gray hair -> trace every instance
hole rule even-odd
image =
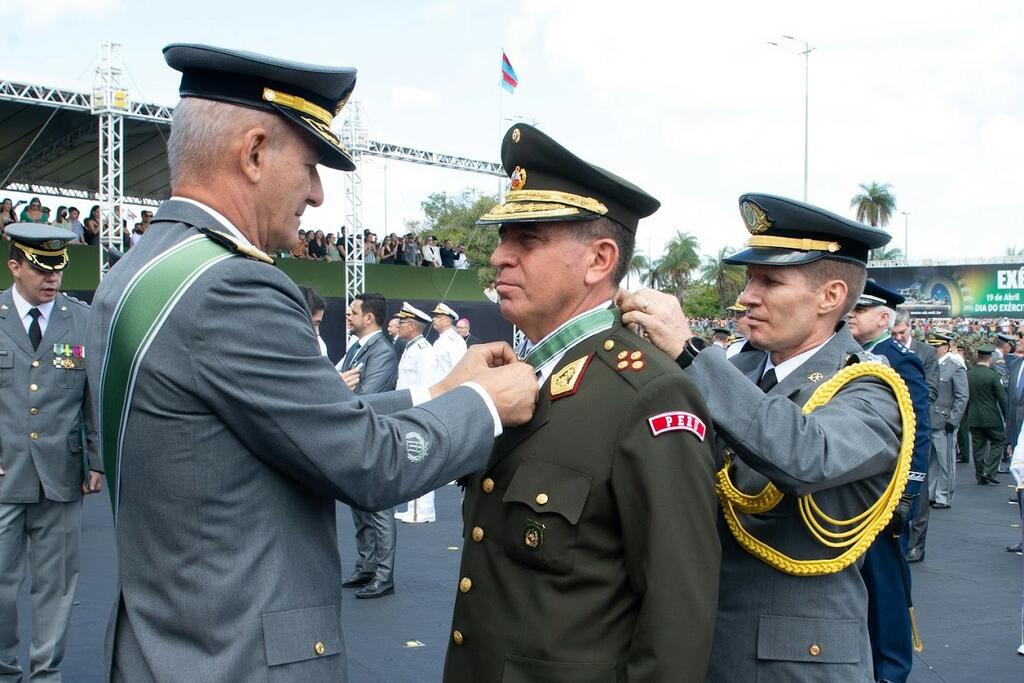
[[[897,315],[897,312],[893,309],[886,306],[881,306],[881,311],[887,314],[887,328],[890,332],[894,326]]]
[[[895,314],[895,319],[892,325],[899,324],[905,324],[910,325],[910,311],[901,307],[896,309]]]
[[[241,130],[257,125],[264,125],[271,135],[272,145],[275,149],[284,140],[277,133],[283,129],[283,122],[272,114],[241,106],[205,99],[186,97],[174,108],[170,138],[168,142],[168,160],[172,190],[185,182],[196,182],[206,179],[229,144]]]
[[[616,222],[603,216],[591,220],[569,222],[570,232],[575,239],[582,242],[588,242],[600,239],[612,239],[618,247],[618,260],[612,274],[612,284],[618,286],[627,273],[632,259],[635,246],[635,235]]]

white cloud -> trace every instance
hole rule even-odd
[[[124,5],[122,0],[0,0],[0,19],[4,20],[6,32],[23,29],[30,29],[34,31],[43,31],[52,30],[53,26],[45,24],[55,19],[67,20],[87,16],[100,16],[108,14]]]

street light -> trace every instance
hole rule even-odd
[[[811,47],[808,42],[788,35],[782,35],[783,39],[792,41],[803,45],[803,50],[796,49],[771,41],[767,41],[769,45],[775,46],[793,54],[802,55],[805,60],[805,124],[804,157],[804,185],[803,200],[807,202],[808,174],[809,103],[809,54],[817,48]]]
[[[908,224],[909,226],[909,218],[910,212],[901,212],[905,219],[905,238],[904,259],[907,260],[909,259],[908,249],[909,231]]]

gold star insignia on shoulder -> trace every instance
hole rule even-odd
[[[809,380],[816,383],[822,380],[825,376],[820,372],[812,372],[808,377]]]
[[[604,350],[609,351],[614,350],[615,343],[612,339],[606,339],[603,345]]]
[[[552,400],[558,399],[575,394],[580,385],[580,381],[593,355],[589,354],[570,363],[551,376],[550,392]]]

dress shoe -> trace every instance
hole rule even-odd
[[[946,509],[950,508],[950,504],[940,503],[935,503],[930,506],[934,509]]]
[[[369,599],[382,597],[394,593],[395,589],[393,580],[385,582],[375,577],[369,584],[355,592],[355,597],[362,599]]]
[[[373,581],[375,574],[372,572],[361,572],[357,571],[342,581],[342,586],[348,588],[365,586]]]
[[[1006,549],[1008,552],[1021,553],[1022,551],[1022,544],[1019,543],[1013,546],[1007,546]]]
[[[1000,485],[1000,480],[993,474],[986,474],[985,477],[989,483],[996,485]]]
[[[906,555],[906,561],[909,563],[921,562],[924,558],[924,550],[911,549],[913,550],[908,551]]]
[[[397,519],[399,521],[404,523],[413,524],[431,523],[436,521],[436,517],[427,517],[421,516],[415,517],[415,519],[413,515],[408,515]]]
[[[989,480],[984,477],[980,477],[982,478],[977,478],[977,484],[980,485],[989,485]]]

